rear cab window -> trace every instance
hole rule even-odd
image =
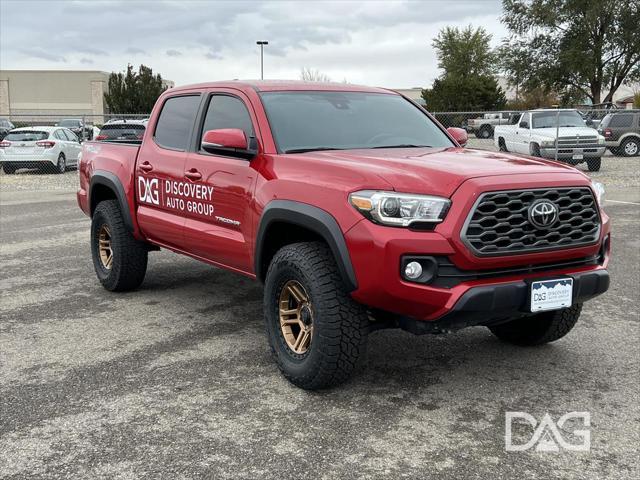
[[[200,94],[186,95],[173,97],[169,97],[164,103],[155,127],[154,138],[156,144],[163,148],[181,151],[185,151],[190,140],[190,135],[196,119],[196,115],[200,104],[201,98]]]

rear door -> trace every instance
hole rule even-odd
[[[66,154],[68,164],[77,165],[77,160],[82,148],[78,138],[75,133],[68,129],[62,129],[62,131],[65,135],[67,139],[68,150],[68,154]]]
[[[176,249],[184,250],[184,240],[183,231],[186,211],[184,189],[186,183],[184,177],[186,153],[192,135],[201,98],[200,92],[195,92],[166,97],[159,112],[148,126],[153,133],[147,136],[139,152],[135,170],[135,184],[137,205],[137,217],[139,225],[146,237],[155,242]]]
[[[196,193],[188,205],[185,232],[190,244],[190,251],[212,262],[244,272],[253,272],[251,248],[252,228],[252,202],[257,173],[250,160],[227,155],[223,153],[217,154],[208,153],[200,148],[202,137],[207,130],[235,128],[243,130],[250,145],[256,147],[261,142],[256,130],[257,122],[249,101],[240,91],[213,89],[208,92],[197,134],[195,145],[196,151],[188,154],[185,169],[188,175],[196,175],[188,180]]]

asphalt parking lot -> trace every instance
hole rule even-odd
[[[539,348],[518,348],[500,343],[484,328],[472,328],[451,335],[418,337],[399,331],[381,331],[371,334],[367,367],[348,384],[330,391],[311,393],[292,387],[279,373],[269,354],[262,321],[261,286],[234,274],[164,251],[151,254],[147,278],[138,292],[109,294],[98,285],[90,260],[89,221],[75,205],[75,175],[0,175],[0,477],[5,478],[418,478],[640,478],[640,333],[639,329],[640,241],[640,159],[605,158],[602,171],[592,175],[608,187],[606,209],[613,221],[612,285],[608,293],[585,305],[580,323],[564,340]],[[571,410],[591,413],[591,448],[589,452],[506,452],[504,437],[506,411],[526,411],[538,418],[548,412],[554,419]]]

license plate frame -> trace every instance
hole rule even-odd
[[[529,310],[533,313],[563,309],[571,307],[573,303],[574,281],[573,277],[559,277],[557,278],[552,278],[532,280],[529,285]]]

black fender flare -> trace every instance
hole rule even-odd
[[[107,187],[113,191],[119,204],[125,225],[130,231],[134,230],[133,222],[131,216],[126,194],[123,186],[118,177],[114,174],[110,172],[102,170],[97,170],[92,174],[89,192],[89,203],[91,210],[91,215],[93,215],[92,200],[93,190],[96,185],[101,185]]]
[[[348,250],[342,231],[334,217],[323,209],[307,204],[289,200],[272,200],[263,210],[256,238],[255,253],[255,271],[258,279],[263,280],[266,275],[266,269],[263,265],[262,258],[264,251],[265,235],[270,225],[275,222],[288,222],[306,228],[322,237],[328,245],[335,259],[341,277],[348,292],[357,289],[357,281]]]

